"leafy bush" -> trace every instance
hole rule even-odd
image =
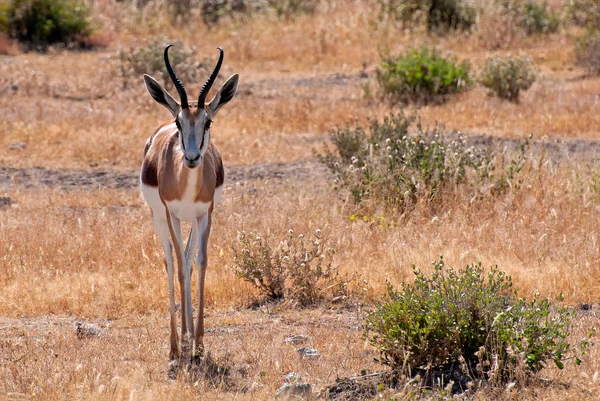
[[[289,18],[295,15],[300,14],[311,14],[315,12],[317,8],[318,4],[318,0],[268,0],[268,4],[270,9],[274,12],[277,17]]]
[[[560,23],[560,19],[558,15],[549,10],[546,2],[540,4],[532,0],[501,0],[501,7],[503,12],[507,15],[529,35],[554,32],[558,30]]]
[[[253,7],[257,7],[259,5],[255,2],[251,2],[247,0],[203,0],[201,4],[201,11],[202,19],[206,26],[211,26],[217,24],[224,16],[241,15],[249,13]]]
[[[388,210],[396,210],[403,212],[411,209],[420,201],[424,201],[431,207],[442,204],[444,198],[449,199],[452,191],[459,187],[466,189],[475,194],[483,190],[484,184],[488,183],[492,186],[496,184],[494,174],[494,159],[486,149],[469,147],[461,136],[449,140],[435,131],[425,132],[418,128],[416,133],[409,134],[409,129],[416,119],[399,114],[386,117],[382,122],[372,121],[367,132],[361,127],[339,129],[330,136],[337,152],[326,151],[320,158],[336,175],[341,186],[349,188],[353,201],[367,207],[374,202]]]
[[[311,14],[315,12],[318,4],[318,0],[203,0],[201,4],[202,16],[203,21],[206,25],[211,26],[216,24],[224,17],[236,18],[258,13],[271,13],[280,18],[289,18],[299,14]]]
[[[422,21],[427,15],[427,3],[419,0],[378,0],[378,4],[379,16],[381,20],[388,19],[400,23],[406,26],[412,25]]]
[[[586,27],[589,29],[600,29],[600,6],[596,0],[563,0],[564,20],[569,23],[582,27]]]
[[[518,102],[520,93],[522,91],[528,90],[537,79],[537,75],[531,59],[525,56],[518,57],[510,56],[506,58],[502,58],[497,56],[493,56],[487,58],[482,69],[479,80],[482,85],[489,89],[489,93],[511,101]]]
[[[434,271],[430,278],[414,267],[415,284],[402,284],[398,291],[388,284],[387,296],[376,305],[376,310],[367,317],[364,336],[379,350],[380,361],[399,371],[406,370],[411,373],[421,370],[434,370],[450,366],[465,375],[498,383],[525,378],[541,369],[551,361],[562,370],[564,361],[585,348],[588,342],[582,341],[578,347],[571,347],[567,340],[570,334],[573,312],[561,306],[552,305],[549,300],[535,295],[529,300],[518,297],[510,277],[494,267],[486,275],[480,264],[468,265],[465,269],[458,271],[446,268],[442,257],[433,263]]]
[[[471,4],[462,0],[429,0],[425,1],[413,0],[378,0],[379,14],[382,19],[388,18],[394,21],[399,22],[405,25],[411,25],[419,23],[426,19],[428,31],[440,33],[450,30],[468,30],[476,23],[477,11]]]
[[[174,45],[169,52],[169,59],[180,80],[184,82],[192,82],[197,79],[200,73],[206,73],[210,67],[208,62],[198,63],[196,59],[196,51],[194,47],[190,47],[181,41],[177,40],[171,40],[164,36],[160,36],[149,39],[144,39],[142,46],[126,49],[120,49],[118,53],[118,62],[121,74],[126,84],[129,79],[139,80],[143,73],[151,75],[158,80],[162,79],[164,86],[173,86],[165,66],[163,55],[165,46],[170,43]]]
[[[585,35],[579,42],[576,47],[576,55],[577,63],[587,69],[591,73],[596,74],[600,74],[600,30],[596,29],[590,28]]]
[[[462,91],[468,88],[471,84],[470,71],[470,64],[466,61],[458,64],[455,58],[446,58],[438,50],[423,47],[419,50],[410,48],[404,55],[395,56],[391,55],[382,57],[382,65],[376,72],[376,79],[383,93],[394,101],[426,103],[434,101],[443,101],[448,95]]]
[[[71,45],[81,38],[89,36],[92,32],[90,21],[90,9],[82,2],[75,0],[13,0],[1,10],[3,14],[0,26],[10,37],[28,45],[44,50],[49,45],[57,43],[65,45]]]
[[[461,0],[430,0],[431,4],[428,12],[427,25],[429,32],[443,32],[449,30],[460,30],[467,31],[476,23],[477,13],[474,7],[470,4]]]
[[[333,257],[335,250],[326,246],[326,241],[321,235],[319,230],[313,235],[306,237],[302,234],[297,236],[289,229],[287,239],[280,242],[278,246],[273,248],[268,238],[264,238],[254,233],[248,233],[242,232],[239,236],[237,245],[233,245],[234,259],[233,270],[239,277],[255,286],[259,291],[269,299],[276,300],[286,300],[302,306],[314,305],[328,298],[333,299],[338,299],[346,294],[347,288],[347,282],[340,277],[337,267],[333,265]]]

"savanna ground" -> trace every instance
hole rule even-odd
[[[353,209],[344,192],[336,189],[333,176],[315,159],[314,151],[326,146],[331,129],[387,115],[391,104],[364,97],[366,85],[375,86],[373,78],[383,48],[395,53],[425,43],[471,60],[476,69],[492,52],[488,43],[496,40],[493,21],[487,21],[469,35],[429,36],[422,30],[410,31],[377,23],[374,1],[329,2],[314,14],[281,20],[259,15],[243,21],[226,21],[209,31],[201,22],[176,26],[160,15],[138,12],[125,2],[97,0],[93,13],[110,45],[87,53],[53,49],[46,54],[20,52],[15,46],[0,60],[0,195],[10,197],[11,205],[0,209],[0,399],[92,400],[270,399],[289,371],[299,372],[317,391],[341,377],[383,369],[374,360],[376,353],[362,338],[364,316],[390,280],[393,284],[412,279],[412,264],[425,268],[442,253],[447,263],[458,268],[477,261],[498,266],[511,274],[522,296],[538,291],[546,297],[563,293],[571,306],[591,305],[591,310],[577,312],[572,338],[580,338],[596,323],[600,285],[600,170],[594,165],[600,130],[600,80],[574,65],[572,30],[542,36],[503,38],[500,54],[526,52],[539,66],[539,79],[517,104],[487,96],[478,86],[443,103],[417,109],[423,126],[442,125],[448,131],[461,130],[468,136],[521,139],[532,133],[537,145],[547,143],[556,149],[527,163],[522,188],[503,197],[470,204],[460,194],[441,211],[418,207],[393,228],[350,219]],[[217,363],[230,369],[227,381],[168,375],[167,282],[160,245],[152,230],[149,211],[138,192],[136,175],[146,138],[170,115],[148,96],[139,76],[124,85],[115,62],[116,51],[161,33],[195,46],[200,57],[215,57],[218,44],[226,50],[220,80],[235,72],[241,74],[238,95],[214,121],[212,138],[221,151],[226,168],[225,194],[215,211],[207,283],[207,348]],[[302,234],[321,229],[336,249],[336,262],[343,273],[358,275],[354,291],[364,294],[345,304],[304,309],[273,305],[254,310],[247,308],[259,294],[233,274],[231,246],[242,229],[283,238],[290,229]],[[528,388],[476,393],[476,399],[599,399],[600,353],[593,346],[580,367],[569,364],[562,371],[550,367],[539,374],[543,380]],[[315,360],[302,359],[283,338],[306,333],[323,356]],[[97,336],[78,336],[74,327],[78,320],[99,326]],[[202,80],[185,83],[189,93],[198,93]]]

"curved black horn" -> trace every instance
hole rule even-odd
[[[224,51],[221,47],[217,47],[220,52],[219,59],[213,71],[201,90],[198,99],[198,107],[203,108],[205,103],[206,97],[216,78],[218,74],[221,67],[224,55]]]
[[[166,67],[170,77],[174,84],[179,94],[182,109],[187,109],[189,108],[187,96],[185,89],[181,81],[179,80],[170,64],[168,56],[168,49],[174,45],[170,44],[165,47],[164,53],[164,59]]]

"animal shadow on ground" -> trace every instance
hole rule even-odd
[[[244,369],[235,369],[232,363],[227,356],[222,360],[216,360],[209,351],[202,357],[195,358],[186,364],[181,361],[170,361],[167,373],[168,378],[174,380],[184,380],[193,382],[204,381],[212,387],[221,391],[232,392],[245,392],[249,390],[244,383],[244,379],[247,375]]]

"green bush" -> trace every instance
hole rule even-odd
[[[10,7],[10,5],[8,2],[0,1],[0,34],[9,36],[8,35],[9,31],[8,11]]]
[[[201,4],[201,11],[202,19],[205,25],[210,26],[217,24],[222,18],[227,16],[244,15],[249,13],[253,7],[257,7],[258,3],[245,0],[203,0]]]
[[[389,19],[401,23],[406,26],[414,25],[426,20],[428,31],[433,32],[442,33],[451,30],[468,30],[475,24],[477,15],[477,10],[468,2],[461,0],[429,0],[425,1],[411,0],[378,0],[379,15],[381,19]]]
[[[596,0],[563,0],[564,19],[566,22],[574,25],[591,29],[600,29],[600,6]]]
[[[485,184],[496,185],[496,179],[492,173],[494,169],[494,159],[488,151],[482,148],[469,147],[461,136],[451,139],[447,139],[437,131],[426,132],[417,127],[417,131],[410,134],[409,129],[415,121],[415,117],[406,117],[402,114],[386,117],[383,122],[371,121],[368,131],[360,127],[338,129],[330,136],[337,152],[326,151],[320,158],[336,174],[338,183],[349,190],[353,201],[364,207],[381,206],[388,211],[404,212],[410,210],[420,201],[425,201],[431,208],[443,204],[444,199],[452,199],[451,192],[461,187],[474,195],[484,190]],[[510,178],[501,176],[505,180]]]
[[[238,277],[250,283],[260,291],[269,300],[284,300],[302,306],[308,306],[316,304],[328,299],[343,299],[347,292],[347,282],[340,277],[337,267],[333,263],[334,249],[326,246],[326,240],[321,235],[319,230],[313,235],[306,237],[302,234],[297,236],[289,229],[287,239],[280,241],[278,246],[273,247],[268,239],[254,233],[247,233],[243,232],[239,235],[238,242],[232,246],[234,257],[233,269]]]
[[[163,56],[165,47],[168,43],[174,45],[169,52],[169,59],[180,80],[191,83],[195,81],[201,73],[206,75],[210,67],[208,61],[200,63],[196,60],[196,49],[187,45],[183,42],[179,40],[171,40],[164,36],[160,36],[144,40],[141,46],[134,47],[127,49],[120,49],[117,56],[119,68],[125,83],[132,79],[137,81],[141,78],[142,74],[149,74],[158,80],[162,80],[163,86],[172,87],[172,82],[166,69]]]
[[[489,93],[514,102],[518,102],[520,93],[522,91],[528,90],[537,79],[537,75],[532,61],[529,57],[523,56],[518,57],[510,56],[503,58],[496,56],[492,56],[487,58],[484,64],[480,75],[479,82],[489,90]]]
[[[299,14],[310,14],[314,13],[320,0],[203,0],[201,6],[201,13],[203,21],[206,25],[211,26],[216,24],[224,17],[234,18],[245,17],[255,13],[272,14],[278,18],[290,18]]]
[[[583,38],[579,42],[576,47],[576,55],[577,63],[587,69],[590,73],[600,75],[600,30],[591,28],[589,28]]]
[[[80,38],[88,36],[92,33],[90,21],[90,9],[85,3],[75,0],[12,0],[1,10],[3,14],[0,26],[10,37],[30,46],[43,50],[49,45],[56,44],[70,45]]]
[[[466,61],[458,64],[455,58],[446,58],[438,50],[423,47],[419,50],[410,48],[404,55],[390,55],[382,57],[382,62],[376,73],[377,82],[383,94],[392,100],[406,103],[410,102],[425,103],[444,100],[450,95],[468,89],[471,83],[470,70],[470,64]]]
[[[427,3],[419,0],[378,0],[379,17],[383,20],[389,19],[396,22],[401,23],[405,26],[415,25],[425,19],[427,15]]]
[[[462,0],[430,0],[431,5],[428,12],[427,23],[428,31],[441,33],[450,30],[457,30],[468,31],[475,24],[477,16],[477,11],[472,5]]]
[[[415,284],[402,284],[398,291],[388,284],[387,296],[376,305],[376,310],[367,317],[364,336],[379,350],[380,361],[403,373],[413,374],[419,371],[450,368],[474,379],[482,379],[497,383],[522,379],[538,371],[551,362],[561,369],[565,360],[577,355],[588,343],[582,340],[578,347],[572,347],[567,340],[571,332],[571,320],[574,313],[559,305],[552,305],[549,300],[535,295],[529,300],[518,297],[513,287],[511,278],[495,267],[486,274],[480,264],[468,265],[465,269],[457,271],[447,268],[442,257],[434,263],[434,273],[429,277],[414,267]]]
[[[541,3],[531,0],[521,1],[523,0],[501,0],[501,11],[507,15],[529,35],[555,32],[559,29],[560,21],[559,16],[549,10],[546,2]]]
[[[274,12],[277,17],[284,18],[290,18],[295,15],[302,14],[312,14],[316,11],[318,4],[318,0],[268,0],[268,5],[270,9]]]

